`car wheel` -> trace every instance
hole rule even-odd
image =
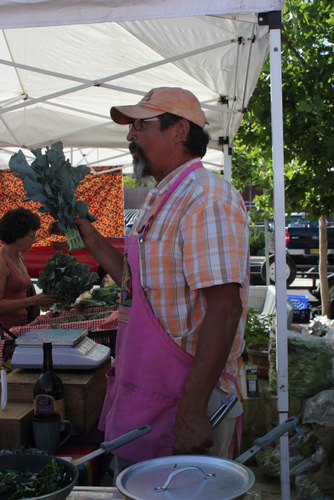
[[[296,277],[297,271],[296,265],[292,258],[287,255],[286,258],[286,281],[288,287],[293,282]],[[270,284],[275,284],[276,279],[275,276],[275,258],[272,254],[269,258],[269,274]],[[261,268],[261,276],[265,284],[266,282],[266,261],[264,261]]]

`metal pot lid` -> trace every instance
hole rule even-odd
[[[228,460],[215,457],[188,455],[182,455],[158,458],[138,463],[129,467],[119,474],[116,480],[117,489],[128,499],[135,500],[183,500],[187,498],[194,500],[208,499],[213,500],[232,500],[244,494],[253,486],[255,479],[253,472],[244,465]]]

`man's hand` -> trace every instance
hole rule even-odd
[[[179,410],[176,420],[174,435],[174,454],[178,455],[189,454],[206,454],[208,450],[213,444],[212,432],[210,424],[206,414],[185,413],[181,414]]]

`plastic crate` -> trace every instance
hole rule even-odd
[[[110,348],[112,357],[115,357],[115,349],[116,343],[117,329],[113,329],[115,330],[95,331],[88,331],[88,337],[100,344],[102,344]]]
[[[295,323],[308,323],[310,319],[310,310],[308,307],[308,297],[305,295],[297,295],[287,294],[287,298],[294,306],[294,312],[292,322]]]

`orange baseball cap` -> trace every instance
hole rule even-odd
[[[204,128],[206,122],[204,113],[201,108],[200,103],[194,94],[181,88],[165,87],[151,89],[137,105],[111,107],[110,112],[111,117],[117,124],[127,124],[131,123],[133,119],[143,119],[155,117],[167,112],[186,119]]]

